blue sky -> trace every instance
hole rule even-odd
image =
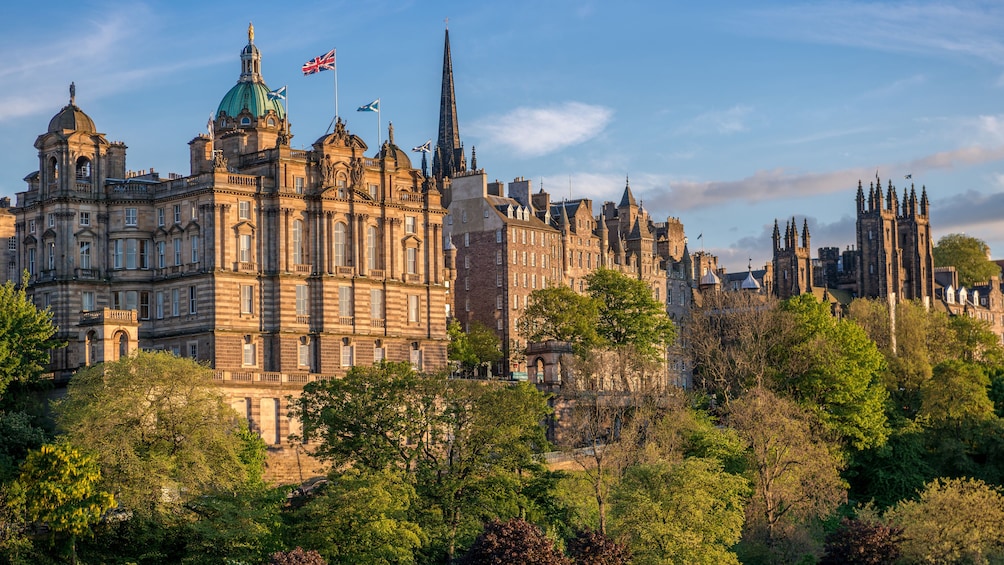
[[[598,208],[604,200],[619,200],[627,175],[636,196],[656,218],[681,217],[693,247],[715,252],[730,271],[744,270],[749,256],[759,266],[770,257],[770,233],[775,218],[808,217],[813,247],[853,245],[854,203],[857,180],[892,179],[901,194],[907,173],[930,193],[935,236],[961,231],[988,241],[997,257],[1004,257],[1004,4],[998,2],[604,2],[600,1],[414,2],[101,2],[56,0],[43,11],[28,1],[6,6],[0,32],[0,196],[24,190],[23,177],[39,167],[33,142],[68,99],[68,83],[76,81],[77,103],[109,138],[127,143],[129,168],[188,174],[188,145],[238,77],[248,21],[253,21],[265,79],[272,89],[287,85],[294,146],[307,147],[324,133],[334,112],[333,72],[302,77],[301,63],[336,47],[340,112],[351,130],[376,149],[377,117],[354,109],[380,97],[382,127],[394,122],[396,143],[408,149],[436,136],[444,22],[448,16],[462,141],[491,179],[529,178],[556,197],[590,197]]]

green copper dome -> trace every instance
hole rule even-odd
[[[271,90],[262,82],[247,82],[241,81],[231,88],[223,98],[219,105],[216,116],[218,118],[225,114],[230,117],[237,117],[246,107],[253,116],[260,118],[266,115],[269,110],[273,111],[280,120],[284,118],[284,109],[280,99],[270,99],[268,95]]]

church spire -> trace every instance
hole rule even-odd
[[[458,123],[449,35],[448,27],[445,31],[445,38],[439,125],[437,144],[437,150],[434,155],[432,170],[433,176],[440,181],[445,177],[454,177],[458,173],[466,170],[466,163],[460,139]]]

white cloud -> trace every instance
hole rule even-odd
[[[747,131],[748,127],[746,121],[752,112],[752,107],[740,104],[724,110],[717,110],[705,112],[693,118],[687,123],[679,128],[678,133],[693,133],[700,134],[715,133],[727,135]]]
[[[590,140],[601,133],[611,120],[614,111],[606,107],[571,101],[560,104],[538,108],[520,107],[502,116],[489,116],[476,120],[469,128],[474,137],[482,138],[486,143],[498,145],[510,149],[523,158],[541,156]]]

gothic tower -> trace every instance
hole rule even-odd
[[[803,223],[803,231],[800,240],[797,228],[794,217],[787,223],[782,246],[782,243],[778,224],[776,219],[773,234],[773,263],[775,286],[775,293],[781,300],[812,292],[812,282],[813,278],[810,245],[810,235],[806,219]]]
[[[439,125],[437,144],[433,158],[432,173],[440,190],[446,194],[450,179],[467,169],[463,148],[460,139],[458,123],[448,28],[445,33],[445,39]],[[448,198],[444,198],[443,205],[448,206],[449,202]]]

